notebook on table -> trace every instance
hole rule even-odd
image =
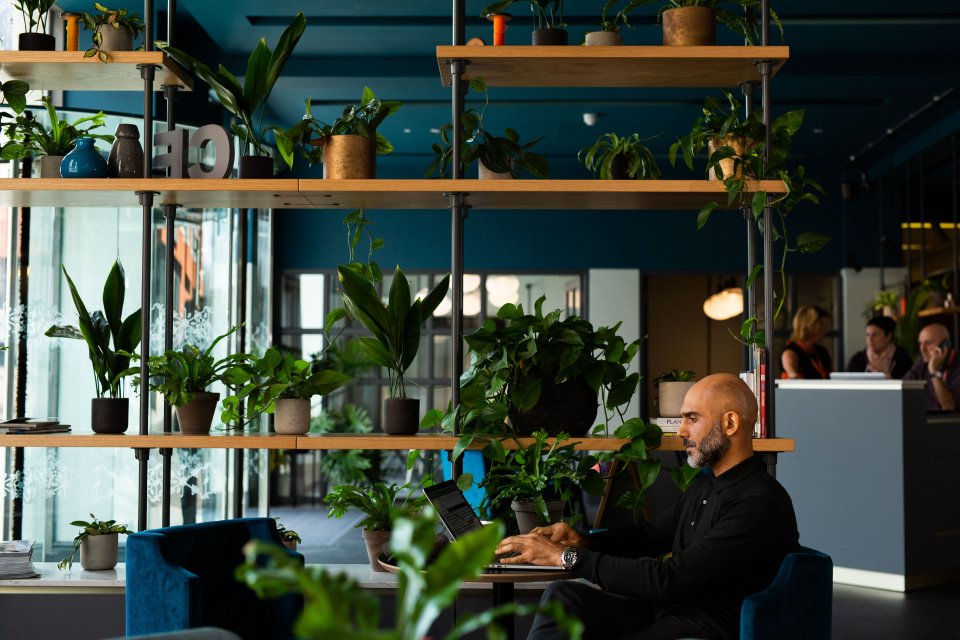
[[[462,492],[453,480],[449,480],[424,488],[424,494],[437,513],[439,518],[449,537],[454,540],[484,526],[466,499]],[[512,564],[495,561],[485,566],[489,569],[526,570],[549,571],[564,571],[561,566],[544,566],[524,563]]]

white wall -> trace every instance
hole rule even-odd
[[[844,311],[842,332],[845,351],[843,359],[837,358],[834,364],[836,370],[843,370],[851,355],[864,348],[865,343],[864,332],[866,321],[863,311],[881,289],[880,268],[864,268],[859,271],[848,268],[840,270],[841,280],[841,307]],[[906,274],[906,268],[885,268],[884,273],[884,285],[887,290],[902,290]]]
[[[610,326],[623,321],[618,333],[628,343],[640,337],[640,271],[632,269],[621,270],[611,269],[593,269],[588,272],[588,300],[587,317],[594,326]],[[639,399],[635,397],[626,414],[627,418],[638,417],[640,413]],[[631,372],[639,371],[639,353],[630,367]],[[641,350],[646,347],[641,344]]]

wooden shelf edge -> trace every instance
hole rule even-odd
[[[960,314],[960,307],[955,306],[951,307],[936,307],[924,309],[918,312],[918,317],[931,317],[939,315],[949,315]]]

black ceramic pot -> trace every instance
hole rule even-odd
[[[389,435],[413,435],[419,431],[419,399],[407,398],[388,398],[383,400],[382,413],[382,430]]]
[[[19,35],[18,49],[22,51],[54,51],[56,43],[54,36],[43,33],[23,33]]]
[[[273,178],[273,159],[268,156],[242,156],[239,160],[239,179],[269,179]]]
[[[129,419],[129,398],[93,398],[92,403],[91,426],[94,433],[105,434],[119,434],[127,431]]]
[[[626,180],[630,179],[628,172],[629,164],[626,156],[619,154],[612,159],[610,170],[611,178],[615,180]]]
[[[532,32],[532,44],[535,46],[566,46],[568,43],[568,32],[563,29],[539,29]]]

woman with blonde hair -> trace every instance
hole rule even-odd
[[[793,332],[781,355],[782,378],[827,379],[833,368],[829,353],[820,343],[830,329],[830,313],[820,307],[813,305],[803,305],[797,311],[793,320]]]

